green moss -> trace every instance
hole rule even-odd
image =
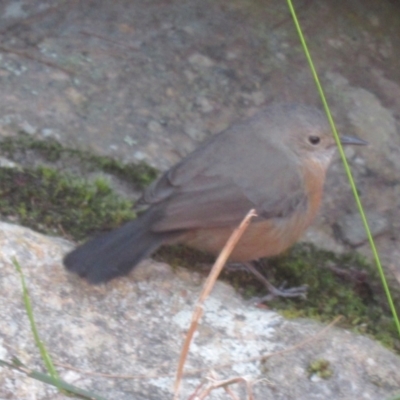
[[[311,362],[307,370],[309,374],[309,376],[316,375],[324,379],[329,379],[333,374],[333,372],[330,366],[330,362],[324,359],[318,359],[312,362]]]
[[[38,140],[26,134],[21,133],[14,137],[6,137],[1,140],[1,151],[9,158],[14,159],[17,154],[21,157],[21,153],[30,150],[37,151],[45,161],[54,162],[60,159],[62,152],[66,150],[56,141],[52,139],[44,140]]]
[[[0,142],[0,155],[23,166],[18,169],[0,168],[0,215],[5,219],[20,223],[42,232],[64,234],[77,240],[83,239],[89,235],[118,226],[128,220],[135,218],[136,214],[132,210],[132,202],[114,193],[106,179],[89,179],[90,173],[106,173],[128,183],[137,190],[141,190],[157,177],[158,171],[144,163],[136,164],[124,164],[109,157],[99,156],[86,152],[64,147],[54,139],[41,140],[27,134],[21,133],[14,137],[4,137]],[[70,170],[75,171],[74,175],[65,171]]]
[[[379,340],[385,345],[398,350],[398,336],[395,325],[387,306],[386,298],[375,288],[380,287],[380,280],[375,268],[363,257],[355,252],[338,255],[331,252],[320,250],[309,244],[298,244],[287,253],[277,258],[261,261],[260,271],[277,287],[285,281],[288,287],[294,287],[306,284],[308,287],[307,298],[303,300],[299,299],[277,299],[267,303],[272,307],[278,309],[287,317],[297,318],[302,317],[313,318],[327,323],[341,314],[342,318],[340,325],[359,333],[367,334]]]
[[[142,162],[137,164],[130,163],[124,164],[105,156],[95,156],[91,155],[87,160],[93,164],[93,166],[105,172],[116,176],[121,179],[125,180],[130,183],[135,184],[138,188],[142,189],[149,185],[158,175],[158,171],[155,169]]]
[[[183,245],[175,245],[173,246],[164,246],[159,249],[153,256],[156,260],[166,262],[174,268],[179,266],[183,266],[190,269],[207,274],[210,270],[215,260],[213,256],[194,249],[189,248]]]
[[[111,174],[131,184],[138,189],[143,189],[152,181],[157,177],[159,171],[143,162],[137,164],[131,163],[125,164],[109,157],[94,155],[88,152],[64,147],[54,139],[41,140],[20,132],[16,137],[9,137],[3,138],[0,142],[0,152],[9,159],[18,162],[22,159],[34,159],[36,163],[41,160],[48,163],[54,163],[61,162],[62,167],[70,165],[75,168],[79,168],[86,172],[100,171]],[[56,164],[54,168],[58,168]]]
[[[114,194],[106,181],[99,179],[92,183],[67,175],[46,167],[40,167],[32,170],[21,170],[5,168],[0,168],[0,214],[2,218],[13,221],[45,233],[55,233],[67,235],[79,240],[91,233],[115,227],[128,220],[135,218],[135,214],[132,210],[132,203],[119,197]]]

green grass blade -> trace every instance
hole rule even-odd
[[[0,366],[1,366],[16,370],[32,378],[42,382],[56,387],[76,396],[76,397],[87,400],[106,400],[105,398],[93,393],[79,388],[64,381],[60,379],[57,379],[51,376],[34,370],[30,370],[17,360],[12,363],[4,361],[0,359]]]
[[[312,74],[323,104],[327,117],[335,138],[339,151],[355,200],[365,228],[370,246],[372,250],[377,267],[388,302],[398,331],[400,337],[400,324],[397,312],[390,292],[377,249],[374,242],[362,204],[358,194],[356,186],[342,146],[323,90],[320,82],[309,51],[291,0],[287,0],[290,11],[300,39],[302,46],[310,67]]]
[[[12,261],[16,269],[20,276],[23,292],[23,298],[25,307],[30,323],[31,328],[34,338],[36,344],[40,352],[43,361],[48,371],[53,379],[59,379],[57,372],[52,362],[51,358],[44,345],[40,338],[36,325],[33,314],[32,307],[29,296],[29,293],[27,289],[24,276],[21,267],[18,262],[14,257]]]
[[[34,379],[56,387],[61,391],[66,392],[87,400],[106,400],[106,399],[93,393],[74,386],[60,379],[49,354],[40,338],[34,318],[29,294],[21,267],[17,260],[15,258],[11,260],[20,276],[23,292],[23,298],[25,307],[30,323],[31,328],[36,345],[39,349],[43,361],[50,375],[45,374],[34,370],[31,370],[24,366],[19,360],[15,358],[13,363],[10,363],[0,359],[0,366],[2,366],[17,370]]]

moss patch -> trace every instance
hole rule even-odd
[[[311,362],[307,370],[309,374],[310,377],[314,375],[316,375],[324,379],[328,379],[333,376],[333,372],[330,365],[330,362],[324,359],[318,359],[312,362]]]
[[[26,134],[21,133],[14,137],[6,137],[0,141],[0,150],[1,154],[13,161],[26,164],[37,165],[41,161],[45,163],[51,163],[53,168],[60,169],[71,168],[89,173],[95,171],[99,171],[113,175],[129,183],[138,189],[143,189],[158,176],[158,171],[154,168],[142,162],[137,164],[131,163],[125,164],[109,157],[94,155],[88,152],[64,147],[54,139],[40,140]]]
[[[291,318],[308,317],[324,322],[329,322],[339,315],[343,317],[340,323],[342,327],[349,328],[356,332],[370,335],[389,347],[400,350],[400,344],[397,331],[390,312],[387,307],[387,301],[380,288],[380,279],[376,270],[366,259],[355,252],[338,255],[331,252],[320,250],[309,244],[297,244],[285,254],[279,257],[259,262],[259,269],[275,287],[285,282],[287,287],[294,287],[306,284],[308,288],[307,299],[278,299],[268,302],[269,307],[280,310],[284,316]],[[262,292],[264,288],[257,282],[253,281],[250,285],[254,291]]]
[[[3,138],[0,142],[0,155],[19,164],[19,168],[0,168],[0,216],[7,221],[16,222],[47,234],[60,234],[76,240],[80,240],[90,235],[116,227],[129,220],[135,218],[136,214],[133,210],[133,202],[115,193],[106,178],[91,179],[90,173],[106,173],[140,191],[156,178],[158,171],[144,163],[135,164],[131,163],[125,164],[108,157],[93,155],[87,152],[64,147],[54,139],[41,140],[20,132],[17,136]]]
[[[54,170],[46,167],[39,167],[33,170],[21,170],[5,168],[0,168],[0,215],[6,220],[19,223],[44,233],[52,233],[63,234],[78,240],[87,236],[88,234],[115,227],[128,220],[135,218],[135,214],[132,210],[132,203],[123,199],[114,194],[106,181],[99,179],[92,183],[65,174],[61,174]]]
[[[163,246],[153,255],[156,260],[162,261],[167,263],[173,267],[183,266],[190,269],[201,272],[202,271],[206,274],[209,272],[215,260],[213,256],[194,249],[188,247],[183,245],[176,245],[172,246]]]

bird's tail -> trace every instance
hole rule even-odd
[[[150,210],[142,216],[126,224],[119,228],[94,238],[85,243],[66,255],[64,259],[64,264],[67,269],[85,278],[91,283],[96,284],[108,281],[116,277],[128,274],[138,263],[156,250],[164,241],[169,234],[153,232],[149,229],[154,220],[154,214]]]

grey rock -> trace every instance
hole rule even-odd
[[[337,222],[336,227],[342,240],[346,243],[355,246],[361,245],[368,240],[365,228],[363,222],[359,213],[343,215]],[[389,231],[390,225],[388,218],[380,213],[372,211],[365,212],[372,236],[377,236]]]
[[[333,91],[333,95],[338,97],[343,114],[345,114],[350,123],[349,130],[365,140],[369,143],[367,150],[360,151],[353,149],[358,154],[362,153],[368,168],[388,180],[397,181],[400,169],[400,137],[398,134],[397,123],[393,111],[386,107],[378,97],[372,92],[363,88],[351,86],[345,77],[338,74],[330,73],[326,75],[334,87]]]
[[[37,131],[38,129],[34,126],[29,123],[30,122],[24,121],[20,123],[20,129],[24,132],[30,135],[34,135]]]
[[[7,168],[18,168],[19,166],[18,164],[13,161],[8,159],[4,157],[0,157],[0,167]]]
[[[10,18],[11,19],[20,18],[24,18],[28,15],[27,14],[23,9],[24,3],[19,1],[11,1],[5,8],[2,18],[6,19]]]
[[[208,57],[202,54],[196,53],[190,56],[188,60],[190,64],[194,65],[195,66],[208,68],[213,66],[214,64],[213,60],[212,60]]]
[[[328,251],[331,251],[338,254],[344,252],[344,246],[334,238],[334,236],[330,230],[324,230],[315,226],[308,229],[300,240],[302,242],[311,243],[318,248]]]
[[[163,132],[163,129],[160,123],[156,121],[152,120],[154,121],[150,121],[148,125],[149,130],[154,133],[159,133],[159,134]]]
[[[64,271],[61,262],[62,256],[72,245],[65,240],[44,236],[24,228],[0,222],[0,293],[0,357],[8,361],[15,355],[30,369],[41,370],[41,361],[33,341],[28,319],[23,304],[20,280],[11,261],[14,256],[18,260],[24,273],[40,335],[55,362],[62,378],[73,384],[98,393],[109,399],[127,400],[136,399],[156,400],[172,398],[174,378],[183,341],[191,320],[193,310],[204,280],[197,274],[178,268],[175,272],[167,265],[148,260],[141,263],[130,277],[123,278],[102,286],[90,286],[79,278]],[[259,308],[242,300],[229,285],[218,282],[205,304],[204,313],[191,346],[185,370],[192,373],[183,377],[181,398],[188,398],[203,380],[211,376],[218,380],[240,377],[245,378],[252,388],[254,399],[299,400],[328,399],[385,399],[394,395],[400,386],[400,358],[370,339],[334,327],[317,336],[323,327],[317,323],[305,320],[287,321],[271,310]],[[35,398],[68,399],[52,388],[14,371],[2,368],[0,372],[0,398],[24,400]],[[316,379],[309,376],[308,365],[318,359],[327,360],[333,373],[331,379]],[[221,400],[227,398],[222,389],[211,391],[209,399]],[[245,384],[230,387],[240,398],[245,398]],[[307,342],[286,352],[281,352],[303,341]],[[104,377],[96,373],[105,373],[121,377]],[[261,355],[271,355],[263,362],[259,361]]]

